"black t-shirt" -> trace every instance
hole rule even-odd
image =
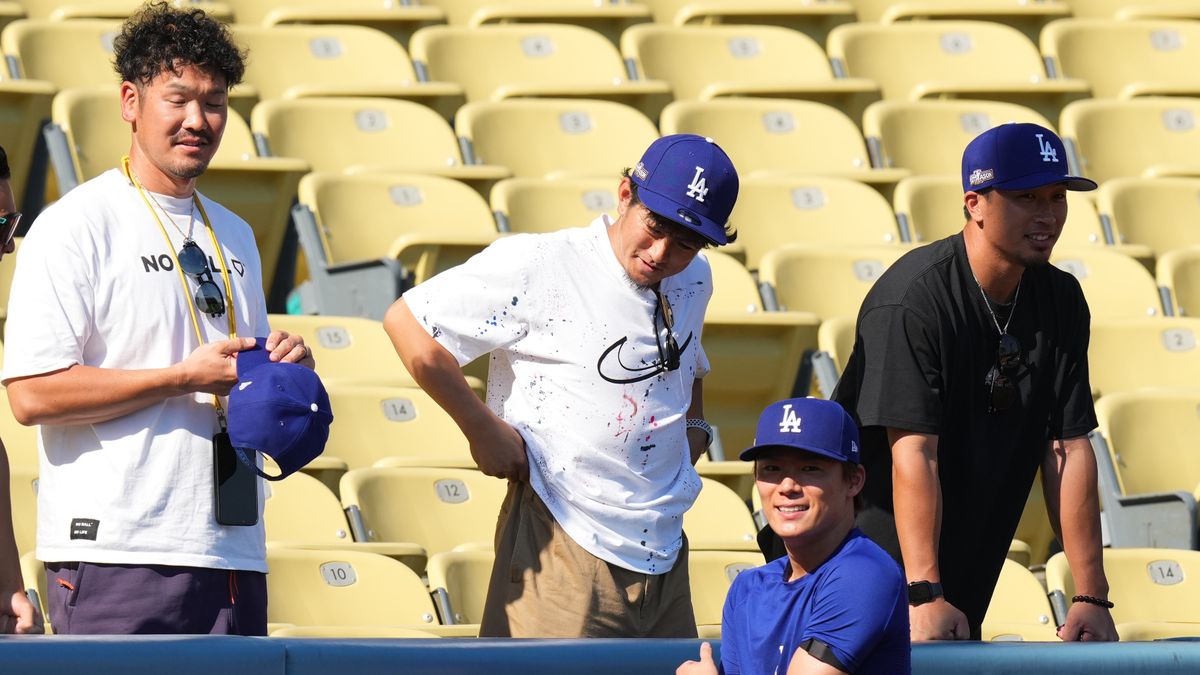
[[[1020,342],[1022,361],[1016,372],[1018,399],[1006,410],[988,413],[990,395],[984,379],[997,360],[999,332],[970,269],[961,233],[908,252],[883,274],[866,297],[859,313],[854,348],[834,396],[859,422],[867,477],[864,493],[870,507],[860,514],[860,527],[900,561],[892,509],[891,455],[885,427],[938,435],[938,473],[943,501],[938,562],[947,599],[966,614],[976,637],[1010,543],[1049,440],[1084,436],[1096,426],[1087,366],[1090,315],[1076,278],[1048,264],[1025,269],[1015,302],[996,308],[1001,327],[1011,311],[1008,333]]]

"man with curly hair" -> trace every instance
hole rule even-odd
[[[131,125],[132,141],[128,157],[112,157],[113,169],[73,189],[38,218],[24,241],[13,284],[5,347],[4,380],[16,420],[39,427],[41,456],[37,554],[47,567],[49,617],[57,634],[212,633],[263,635],[266,631],[265,535],[261,521],[262,484],[252,479],[237,496],[250,515],[236,525],[214,498],[216,450],[226,448],[224,398],[237,381],[236,355],[264,334],[271,360],[314,364],[301,337],[269,331],[258,251],[248,224],[196,190],[196,182],[218,149],[228,114],[228,91],[244,74],[244,57],[225,28],[200,11],[157,4],[146,7],[126,22],[114,44],[120,83],[120,115]]]

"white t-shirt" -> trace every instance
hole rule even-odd
[[[3,380],[52,372],[77,364],[116,369],[163,368],[182,361],[199,346],[185,293],[193,295],[198,282],[189,277],[186,292],[170,255],[181,248],[184,236],[157,210],[171,240],[171,251],[137,190],[116,168],[73,189],[39,216],[21,246],[12,287],[5,338]],[[218,525],[214,516],[212,441],[217,425],[212,396],[198,394],[170,398],[119,418],[98,424],[44,425],[39,428],[40,460],[37,557],[46,562],[81,561],[103,563],[149,564],[266,571],[264,526],[232,527]],[[230,269],[238,336],[266,336],[268,328],[259,257],[253,234],[245,222],[218,204],[201,197]],[[212,241],[197,210],[193,239],[208,254],[215,283],[226,293]],[[228,318],[199,314],[206,343],[228,338]],[[153,195],[185,232],[192,201]]]
[[[655,319],[656,297],[652,290],[636,286],[620,265],[608,239],[606,219],[600,218],[587,227],[540,235],[516,235],[501,239],[457,268],[451,269],[408,291],[404,297],[413,314],[432,336],[464,365],[485,353],[491,353],[487,398],[490,408],[519,431],[527,443],[531,484],[561,526],[583,548],[599,558],[628,569],[651,574],[665,573],[672,568],[682,544],[682,518],[702,487],[690,460],[685,422],[694,380],[707,374],[709,366],[700,342],[705,309],[713,291],[709,262],[700,255],[683,272],[662,281],[659,287],[674,309],[674,334],[681,349],[681,368],[663,371],[654,327],[665,337],[661,316]]]

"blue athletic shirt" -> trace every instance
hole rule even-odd
[[[786,581],[791,574],[788,556],[738,574],[729,590],[723,612],[721,656],[724,674],[783,675],[795,651],[810,639],[822,643],[806,649],[822,660],[851,674],[911,674],[911,654],[906,587],[902,571],[891,557],[856,528],[818,569],[793,582]]]

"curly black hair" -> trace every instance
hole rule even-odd
[[[144,6],[124,23],[120,33],[114,40],[115,68],[122,80],[145,86],[165,70],[179,75],[181,67],[189,65],[223,76],[227,87],[231,88],[241,82],[244,74],[246,53],[237,46],[227,27],[208,16],[203,10],[194,8],[176,8],[161,1]]]

